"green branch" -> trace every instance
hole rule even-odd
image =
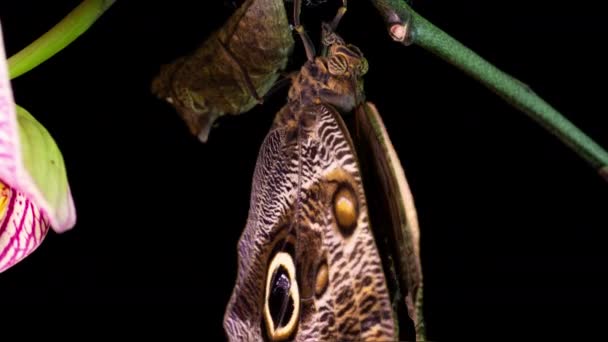
[[[8,62],[10,78],[13,79],[27,72],[45,61],[67,46],[87,30],[116,0],[85,0],[65,17],[55,26],[28,46],[16,54],[9,58]]]
[[[383,16],[387,25],[389,33],[393,39],[407,45],[413,43],[422,47],[457,67],[480,82],[503,98],[512,105],[525,113],[571,148],[594,168],[608,181],[608,154],[605,150],[523,83],[503,72],[468,48],[412,10],[403,0],[370,0]]]

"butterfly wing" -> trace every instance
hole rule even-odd
[[[239,242],[239,266],[237,280],[224,320],[225,329],[231,340],[260,340],[332,341],[339,340],[377,341],[395,340],[394,318],[381,260],[370,228],[365,197],[357,159],[349,133],[336,110],[326,105],[317,105],[294,111],[287,106],[280,112],[260,151],[252,188],[252,197],[248,222]]]
[[[422,309],[422,291],[423,287],[419,245],[420,235],[417,214],[412,194],[397,154],[392,144],[382,120],[375,106],[371,102],[366,102],[357,107],[355,115],[357,144],[359,155],[362,160],[364,175],[364,182],[370,205],[370,211],[371,219],[374,229],[382,229],[380,233],[387,237],[391,251],[387,251],[393,256],[393,261],[401,291],[405,292],[405,300],[409,317],[413,320],[417,340],[425,340],[424,323]]]

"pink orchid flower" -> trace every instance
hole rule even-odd
[[[32,253],[41,243],[51,227],[57,232],[63,232],[73,227],[76,220],[75,209],[68,182],[62,154],[48,131],[24,109],[17,106],[14,101],[7,66],[2,31],[0,25],[0,273],[11,267]]]

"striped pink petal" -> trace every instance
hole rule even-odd
[[[49,223],[38,207],[24,195],[0,183],[0,273],[14,265],[29,255],[39,246],[48,232],[49,228]]]

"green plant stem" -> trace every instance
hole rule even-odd
[[[85,0],[73,10],[56,25],[36,40],[19,52],[8,59],[9,74],[11,79],[15,78],[34,68],[48,59],[67,46],[82,34],[116,1],[114,0]]]
[[[605,150],[523,83],[503,72],[411,9],[403,0],[370,0],[383,16],[389,28],[398,23],[406,24],[410,33],[410,40],[405,44],[413,43],[422,47],[457,67],[480,82],[533,119],[571,148],[608,180],[608,154]]]

